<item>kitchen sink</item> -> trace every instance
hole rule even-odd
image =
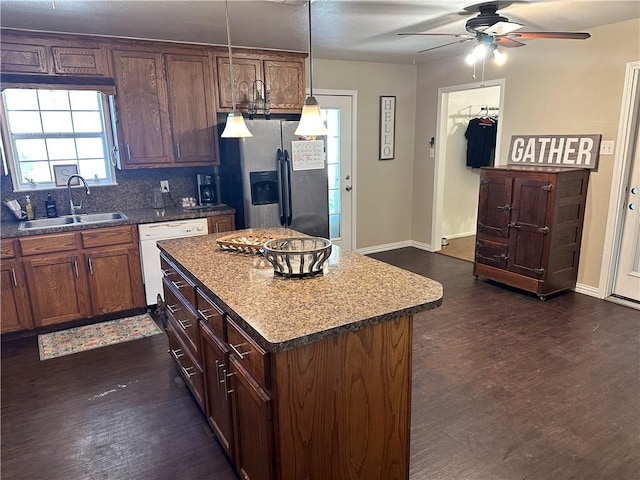
[[[47,218],[20,222],[19,230],[30,230],[48,228],[66,227],[73,226],[109,222],[127,219],[126,215],[121,212],[110,212],[106,213],[82,214],[64,216],[53,218]]]

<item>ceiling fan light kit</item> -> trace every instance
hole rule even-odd
[[[480,12],[477,16],[468,20],[465,25],[466,34],[430,33],[426,32],[414,33],[400,33],[400,35],[451,36],[457,40],[419,51],[421,53],[456,44],[474,42],[474,47],[471,53],[466,56],[466,62],[475,67],[476,61],[484,61],[490,52],[496,64],[503,64],[506,60],[506,54],[497,48],[515,48],[527,45],[519,40],[542,39],[567,39],[582,40],[590,38],[590,34],[585,32],[526,32],[518,31],[525,26],[516,22],[512,22],[507,18],[497,13],[498,10],[509,6],[513,2],[507,1],[492,1],[474,5],[464,8],[468,13]]]

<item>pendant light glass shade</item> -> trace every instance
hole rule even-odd
[[[305,101],[299,123],[294,133],[295,135],[302,136],[320,136],[327,135],[328,131],[321,117],[321,112],[319,104],[313,96],[309,96]]]
[[[252,137],[252,135],[245,123],[242,114],[238,112],[236,113],[230,112],[227,117],[225,128],[221,134],[221,138],[231,138]]]

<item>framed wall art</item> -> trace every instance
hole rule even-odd
[[[58,187],[66,187],[69,176],[76,174],[78,174],[78,169],[77,165],[73,164],[66,165],[53,165],[53,170],[54,174],[55,184]],[[79,181],[78,178],[74,178],[71,183],[71,185],[79,185]]]
[[[380,111],[379,146],[379,160],[387,160],[394,159],[395,155],[395,118],[396,96],[380,96]]]

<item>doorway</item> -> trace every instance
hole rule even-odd
[[[434,251],[473,262],[479,187],[479,169],[468,167],[466,162],[467,142],[465,134],[469,122],[474,118],[491,117],[496,121],[496,143],[494,153],[494,164],[500,164],[499,150],[502,124],[500,114],[503,103],[504,79],[480,83],[441,88],[439,92],[435,157],[433,216],[434,221],[432,231],[431,246]]]
[[[621,111],[619,132],[617,141],[618,149],[615,160],[604,250],[599,295],[602,298],[640,309],[640,95],[640,62],[631,62],[627,65]]]
[[[329,216],[330,238],[333,243],[346,250],[353,250],[355,243],[355,199],[356,189],[354,144],[355,146],[355,109],[356,91],[340,92],[325,90],[319,92],[315,91],[314,95],[321,107],[322,116],[329,132],[327,136],[327,156],[329,187]]]

